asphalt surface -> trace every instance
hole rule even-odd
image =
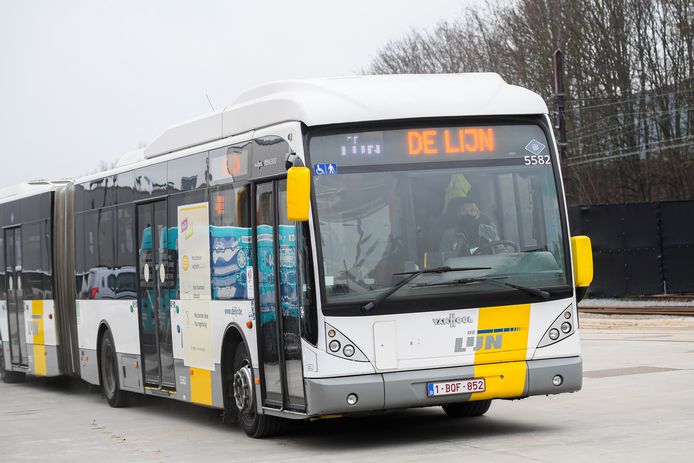
[[[60,382],[37,380],[11,385],[0,383],[0,461],[104,462],[119,461],[196,461],[360,461],[399,462],[418,461],[545,461],[549,462],[582,461],[693,461],[694,445],[694,319],[634,319],[583,316],[582,325],[584,356],[584,387],[579,393],[547,397],[534,397],[518,401],[495,401],[485,417],[459,420],[448,419],[440,408],[403,410],[374,416],[298,423],[285,436],[263,440],[250,439],[236,427],[223,424],[217,411],[153,397],[138,397],[128,409],[113,409],[107,406],[99,393],[74,380]]]

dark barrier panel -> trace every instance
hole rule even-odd
[[[661,213],[661,233],[663,261],[663,277],[668,293],[694,292],[694,201],[679,201],[677,202],[666,202],[660,203]]]
[[[595,276],[589,293],[594,296],[619,296],[659,294],[663,292],[663,268],[661,246],[661,218],[659,202],[609,205],[581,206],[570,208],[569,216],[573,235],[584,234],[591,238],[594,254]]]
[[[594,251],[595,277],[590,292],[594,296],[633,296],[666,293],[689,293],[694,291],[694,201],[674,201],[666,202],[581,206],[569,208],[569,218],[573,235],[584,234],[591,237]]]

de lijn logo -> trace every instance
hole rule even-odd
[[[466,337],[458,337],[455,339],[454,352],[465,352],[483,350],[502,349],[503,345],[504,333],[520,331],[520,327],[512,327],[508,328],[501,328],[477,330],[476,335],[474,332]]]

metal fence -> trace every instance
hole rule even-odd
[[[673,294],[694,292],[694,201],[670,201],[666,202],[581,206],[569,207],[569,217],[572,235],[585,234],[592,239],[595,274],[590,293],[594,296],[631,296],[661,294],[668,293]]]

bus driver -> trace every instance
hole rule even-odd
[[[448,204],[447,213],[444,219],[440,252],[449,253],[454,256],[467,256],[482,246],[500,240],[496,227],[488,216],[481,213],[477,202],[473,197],[462,197],[452,198]]]

